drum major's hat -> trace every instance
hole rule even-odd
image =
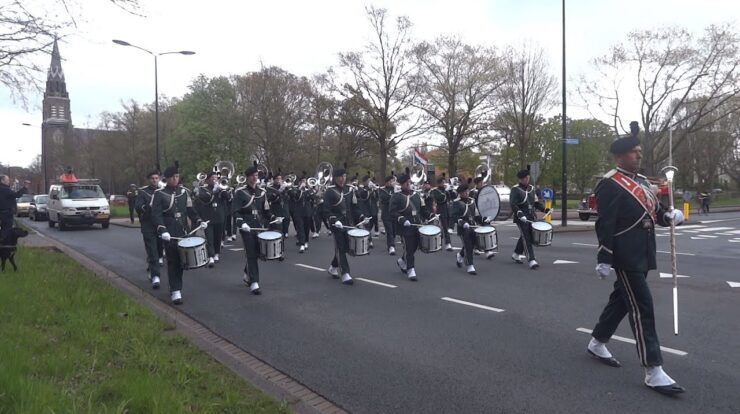
[[[255,166],[251,166],[244,170],[244,176],[247,177],[257,174],[258,170],[259,169]]]
[[[342,168],[338,168],[333,170],[333,177],[338,177],[342,176],[346,174],[346,170]]]
[[[610,146],[610,152],[615,155],[622,154],[629,152],[634,148],[640,144],[640,139],[638,138],[639,130],[639,125],[637,121],[632,121],[630,124],[630,135],[616,139]]]
[[[403,174],[398,177],[398,183],[402,185],[410,179],[409,175],[405,174]]]
[[[170,166],[166,168],[164,172],[164,177],[166,178],[170,178],[177,174],[179,174],[178,167],[174,166]]]
[[[527,169],[521,169],[517,174],[517,178],[521,179],[530,175],[530,171]]]

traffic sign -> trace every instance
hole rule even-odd
[[[534,161],[530,163],[530,173],[532,180],[532,181],[536,182],[540,174],[540,165],[539,161]]]
[[[575,138],[569,138],[565,139],[565,144],[568,145],[575,145],[579,144],[579,139]]]
[[[542,196],[544,200],[553,200],[554,196],[554,191],[550,188],[546,188],[542,189]]]

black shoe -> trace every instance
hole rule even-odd
[[[588,354],[592,356],[594,358],[608,366],[617,368],[621,367],[621,364],[616,358],[612,357],[601,357],[592,352],[591,350],[587,349]]]
[[[352,279],[351,279],[341,282],[346,285],[352,285],[354,284],[354,280]]]
[[[261,291],[258,287],[258,289],[251,290],[251,293],[254,295],[261,295]]]
[[[675,383],[670,385],[664,386],[651,386],[646,384],[647,387],[652,389],[664,395],[670,396],[680,394],[685,392],[685,389],[678,384],[679,383]]]

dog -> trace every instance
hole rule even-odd
[[[9,238],[0,242],[0,271],[4,272],[7,260],[13,267],[14,271],[18,270],[14,257],[17,250],[17,242],[19,238],[26,237],[29,233],[24,229],[16,227],[9,233]]]

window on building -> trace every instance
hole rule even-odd
[[[57,107],[54,105],[52,105],[51,108],[51,118],[56,118],[57,116]]]
[[[65,110],[64,106],[59,106],[58,109],[58,117],[62,119],[65,119]]]

